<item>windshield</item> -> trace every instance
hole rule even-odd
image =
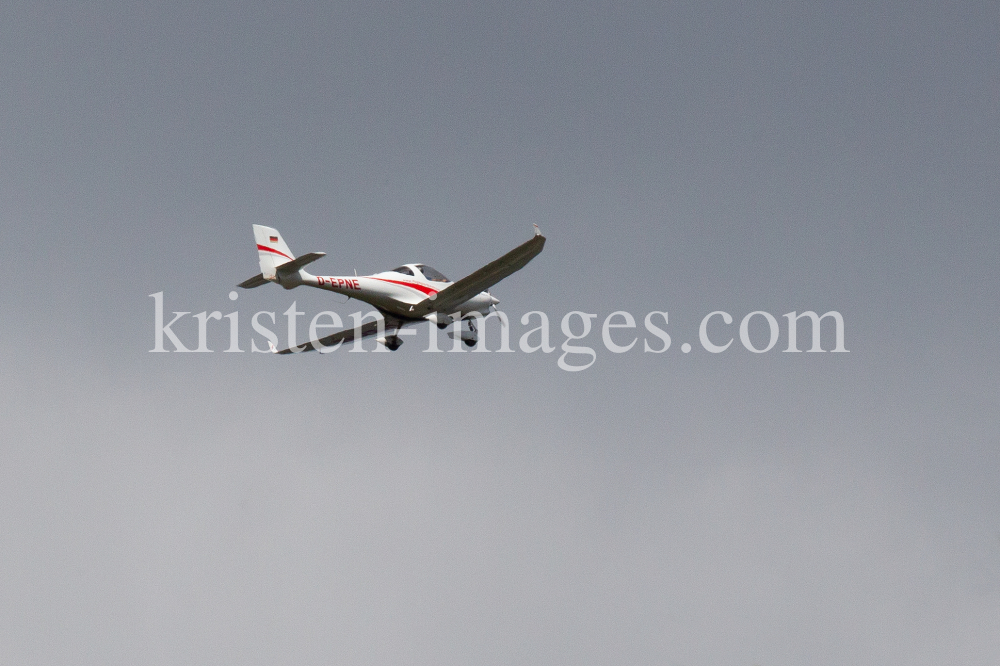
[[[438,282],[448,282],[448,279],[444,275],[433,268],[425,265],[416,265],[428,280]]]
[[[394,269],[390,272],[394,272],[402,274],[413,276],[414,274],[410,268],[406,266],[402,266]]]

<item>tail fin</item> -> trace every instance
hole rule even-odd
[[[278,267],[296,259],[278,231],[273,228],[254,224],[253,227],[256,244],[259,255],[259,260],[262,277],[266,280],[273,280],[276,276]]]
[[[259,257],[261,273],[237,285],[242,288],[251,289],[272,282],[276,282],[289,289],[299,285],[308,274],[301,271],[302,267],[324,256],[324,252],[311,252],[296,258],[275,229],[260,225],[253,225],[254,234]]]

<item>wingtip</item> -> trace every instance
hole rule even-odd
[[[537,236],[541,236],[541,232],[539,227],[537,224],[533,224],[534,230],[534,235]]]

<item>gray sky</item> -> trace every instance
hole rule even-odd
[[[6,287],[0,291],[4,422],[0,461],[0,662],[26,664],[995,664],[1000,658],[1000,454],[997,449],[1000,106],[997,72],[999,15],[996,3],[457,3],[50,3],[6,2],[0,22],[0,193]],[[562,314],[669,311],[674,346],[665,354],[610,354],[592,331],[598,361],[584,373],[561,372],[556,354],[423,354],[424,336],[393,353],[276,358],[257,354],[153,354],[153,292],[164,291],[167,311],[239,310],[245,349],[257,310],[357,311],[330,294],[263,288],[226,298],[233,285],[257,272],[250,224],[277,226],[296,252],[326,251],[316,273],[367,273],[418,260],[459,278],[528,238],[535,222],[550,240],[541,256],[493,290],[514,322],[531,309],[549,312],[557,345]],[[782,354],[751,354],[739,345],[713,356],[698,345],[698,323],[711,313],[831,311],[844,313],[849,354]],[[221,327],[210,338],[220,352],[228,340]],[[194,323],[177,332],[192,343]]]

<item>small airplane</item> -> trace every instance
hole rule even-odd
[[[464,326],[459,335],[466,346],[473,347],[478,339],[473,318],[478,314],[485,316],[500,302],[487,289],[522,268],[542,251],[546,240],[536,224],[534,237],[504,255],[456,282],[449,281],[442,273],[424,264],[406,264],[392,270],[365,276],[314,276],[302,268],[326,255],[322,252],[312,252],[296,258],[276,229],[256,224],[253,227],[261,273],[239,284],[239,288],[250,289],[272,282],[288,290],[303,285],[338,293],[372,305],[383,317],[385,321],[370,321],[357,329],[348,328],[299,346],[279,351],[269,342],[272,352],[280,354],[329,349],[355,340],[356,334],[363,338],[379,333],[378,343],[393,351],[403,344],[398,332],[404,327],[428,320],[442,329],[454,323],[456,315]]]

